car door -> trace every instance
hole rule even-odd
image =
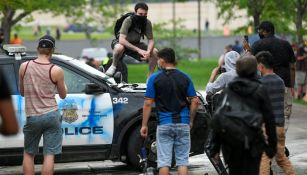
[[[64,71],[64,76],[68,91],[66,99],[60,99],[58,94],[56,94],[56,98],[60,112],[63,120],[62,124],[63,134],[63,146],[77,145],[88,146],[86,145],[108,144],[112,143],[114,127],[112,102],[109,93],[105,93],[98,95],[88,95],[84,93],[85,85],[91,82],[90,75],[82,74],[71,67],[68,68],[61,66]],[[22,129],[26,121],[25,108],[25,102],[24,97],[21,96],[18,90],[18,76],[19,64],[13,61],[0,64],[0,67],[4,70],[6,78],[8,79],[9,87],[12,92],[12,99],[19,124],[20,129],[17,135],[9,137],[0,136],[0,148],[22,148],[24,139]],[[42,141],[41,139],[40,145],[42,145]]]
[[[56,97],[63,120],[62,124],[63,132],[63,145],[84,145],[107,144],[111,144],[113,138],[114,124],[112,103],[111,98],[109,93],[105,93],[98,95],[89,95],[84,93],[86,85],[90,83],[93,83],[88,76],[83,76],[80,72],[69,69],[65,67],[62,67],[64,71],[64,77],[68,92],[65,99],[60,99],[57,94]]]

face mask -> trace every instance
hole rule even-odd
[[[147,21],[147,16],[143,16],[135,15],[135,19],[137,24],[141,25],[145,25]]]

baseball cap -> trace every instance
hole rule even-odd
[[[41,48],[55,48],[55,39],[51,36],[49,35],[45,35],[39,39],[38,47]]]
[[[272,22],[268,21],[265,21],[261,22],[259,26],[257,27],[258,31],[260,29],[264,30],[268,32],[274,33],[274,26]]]

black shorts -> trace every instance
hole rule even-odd
[[[135,51],[125,48],[124,54],[128,55],[139,61],[143,61],[141,59],[141,55],[140,55]],[[147,50],[147,46],[148,47],[145,43],[141,42],[134,44],[133,45],[143,50]],[[115,45],[119,43],[118,39],[113,39],[111,45],[112,50],[113,50]]]

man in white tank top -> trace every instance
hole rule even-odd
[[[26,124],[25,124],[23,129],[24,137],[24,147],[23,170],[25,175],[35,174],[34,163],[34,157],[39,151],[39,143],[42,136],[43,136],[43,148],[44,160],[41,173],[45,175],[49,174],[53,174],[54,168],[54,155],[62,153],[62,131],[61,126],[62,118],[58,110],[57,103],[55,99],[55,93],[59,94],[60,98],[65,99],[67,92],[67,88],[64,81],[64,73],[61,68],[51,63],[51,59],[55,46],[55,42],[54,38],[48,35],[46,35],[39,39],[37,51],[38,51],[38,59],[33,60],[22,63],[19,70],[19,80],[20,94],[25,97]]]

